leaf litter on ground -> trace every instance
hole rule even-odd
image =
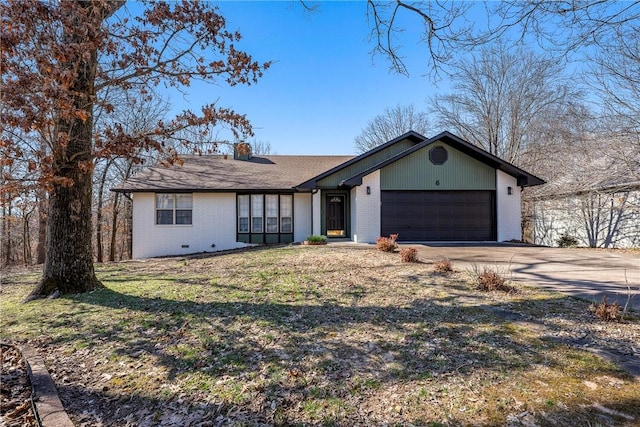
[[[37,277],[31,270],[7,275],[2,284],[2,338],[31,343],[42,352],[67,410],[77,425],[149,426],[154,425],[390,425],[486,425],[581,424],[632,425],[640,420],[640,384],[621,369],[586,350],[585,345],[605,345],[636,357],[640,344],[639,322],[607,324],[598,321],[589,313],[585,302],[519,285],[516,294],[478,291],[464,272],[437,274],[426,259],[419,263],[403,264],[396,254],[383,253],[366,246],[293,246],[189,258],[168,258],[98,265],[97,272],[106,288],[87,294],[21,304]]]

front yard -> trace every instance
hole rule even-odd
[[[636,425],[640,420],[640,381],[585,349],[585,344],[601,344],[632,355],[640,349],[640,322],[604,323],[596,320],[582,301],[521,286],[515,294],[479,292],[470,282],[467,272],[459,271],[448,275],[435,273],[430,259],[416,264],[401,263],[398,254],[382,253],[368,247],[326,246],[263,249],[194,259],[176,258],[98,265],[97,273],[105,288],[88,294],[21,304],[39,277],[35,270],[5,273],[2,282],[0,339],[31,343],[41,352],[56,383],[61,398],[76,426],[320,425]]]

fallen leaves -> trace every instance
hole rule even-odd
[[[107,288],[85,295],[33,305],[32,315],[7,306],[18,320],[5,330],[29,339],[42,350],[69,413],[78,426],[111,425],[123,426],[324,424],[345,425],[413,424],[514,425],[588,423],[596,420],[603,425],[633,424],[640,416],[632,404],[640,386],[602,359],[565,344],[575,341],[637,347],[640,340],[637,324],[596,322],[585,310],[586,303],[524,288],[516,294],[478,292],[462,273],[434,274],[432,264],[404,264],[397,256],[361,247],[306,247],[300,246],[187,259],[172,258],[103,265],[97,271]],[[635,418],[634,422],[592,406],[596,403]]]
[[[0,375],[0,392],[1,396],[0,407],[0,425],[8,427],[29,427],[38,425],[32,406],[31,399],[31,385],[27,373],[27,368],[21,353],[17,347],[8,343],[0,343],[0,357],[2,361],[2,367]]]

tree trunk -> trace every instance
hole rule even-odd
[[[94,85],[97,66],[97,47],[87,52],[77,48],[90,40],[91,34],[100,29],[86,28],[86,24],[69,20],[64,28],[63,41],[75,47],[75,54],[68,58],[66,65],[73,76],[68,93],[73,109],[61,111],[56,121],[57,136],[52,150],[53,162],[53,169],[57,179],[53,181],[52,190],[50,194],[47,229],[46,258],[42,280],[28,299],[49,295],[56,290],[63,294],[88,292],[101,285],[94,273],[92,245],[92,187],[93,159],[92,140],[95,91]],[[97,7],[93,3],[85,3],[80,7],[93,8]]]
[[[47,208],[48,210],[46,191],[42,190],[38,190],[38,242],[36,250],[36,264],[42,264],[45,262],[46,244]]]
[[[119,203],[119,199],[120,193],[115,193],[113,204],[111,233],[110,244],[109,261],[115,261],[116,249],[117,230],[118,226]]]
[[[33,211],[33,210],[24,213],[23,218],[23,261],[25,266],[28,266],[32,264],[31,244],[30,227],[29,225],[30,217]]]
[[[7,266],[12,264],[12,254],[13,249],[12,240],[12,213],[11,202],[10,200],[3,216],[4,221],[3,223],[4,227],[5,247],[5,262]]]
[[[103,254],[102,231],[102,217],[103,199],[104,187],[108,170],[110,165],[110,161],[107,161],[103,172],[101,176],[100,181],[98,192],[98,196],[96,214],[96,238],[97,254],[96,258],[97,262],[103,262]]]
[[[46,259],[42,281],[32,295],[45,296],[57,290],[61,293],[78,293],[87,292],[96,288],[99,284],[94,272],[91,243],[91,192],[92,182],[90,173],[82,173],[74,170],[72,174],[74,184],[70,186],[55,185],[49,201],[49,211],[47,227]]]
[[[8,211],[5,198],[3,201],[2,212],[2,229],[0,245],[1,245],[2,249],[1,251],[3,260],[3,265],[9,265],[10,261],[10,250],[9,227],[10,227],[9,222]]]

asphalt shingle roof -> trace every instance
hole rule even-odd
[[[281,155],[255,156],[248,160],[235,160],[231,157],[226,159],[218,154],[209,156],[180,156],[185,163],[181,166],[168,167],[157,165],[143,170],[111,190],[122,192],[202,191],[274,190],[283,190],[290,189],[316,176],[353,158],[352,156],[295,156]]]

